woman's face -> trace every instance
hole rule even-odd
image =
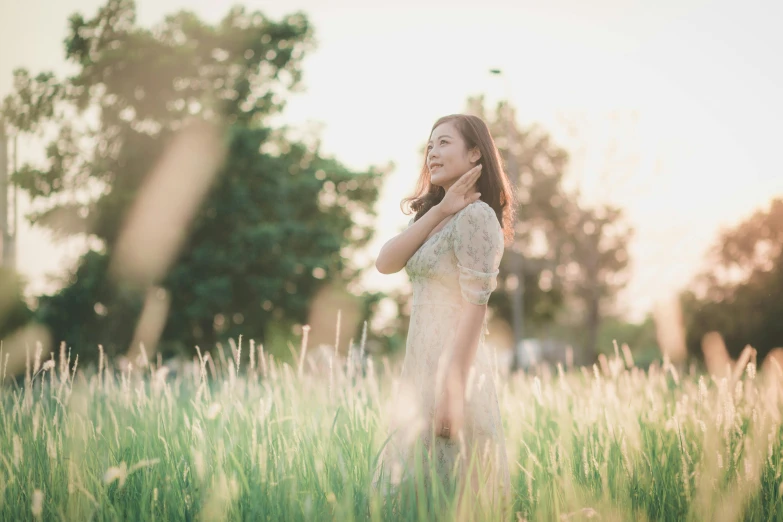
[[[433,185],[440,186],[446,190],[464,174],[474,166],[475,166],[480,158],[480,153],[476,147],[468,152],[466,144],[461,134],[452,122],[445,122],[436,127],[431,134],[427,147],[427,164]]]

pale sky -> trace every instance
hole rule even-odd
[[[414,187],[421,159],[418,152],[433,122],[442,115],[463,111],[467,97],[484,93],[491,103],[510,94],[522,125],[539,122],[574,155],[568,175],[569,187],[580,186],[587,202],[608,201],[623,206],[637,235],[631,246],[632,281],[618,303],[630,319],[639,319],[656,301],[668,298],[691,279],[721,226],[730,226],[776,196],[783,196],[783,173],[779,161],[783,116],[783,73],[779,53],[783,46],[783,8],[773,0],[737,2],[690,0],[652,2],[559,0],[544,2],[508,1],[397,2],[300,0],[250,1],[243,4],[277,19],[298,9],[307,13],[315,28],[318,47],[304,60],[304,93],[290,97],[284,119],[293,125],[322,122],[323,151],[357,170],[394,161],[398,167],[383,188],[376,239],[366,254],[371,258],[407,221],[398,204]],[[61,75],[69,71],[63,60],[68,16],[77,11],[90,18],[103,0],[0,2],[0,97],[10,92],[13,68],[23,65],[34,73],[51,69]],[[51,290],[44,275],[66,271],[83,249],[79,242],[55,246],[44,232],[21,226],[18,259],[20,271],[30,278],[29,293]],[[164,15],[186,7],[210,22],[219,20],[235,2],[196,0],[138,0],[138,21],[146,27],[160,22]],[[372,268],[365,279],[367,288],[388,290],[408,283],[404,272],[384,277]],[[22,154],[34,159],[40,152],[23,143]],[[506,80],[488,73],[489,68],[502,68]]]

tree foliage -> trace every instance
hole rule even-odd
[[[512,184],[518,205],[514,247],[506,249],[500,269],[498,289],[491,296],[491,304],[501,316],[511,322],[511,306],[505,283],[513,265],[511,258],[521,251],[524,259],[524,305],[526,325],[538,330],[554,321],[565,300],[564,287],[557,271],[567,255],[565,228],[569,196],[563,188],[563,178],[568,158],[567,152],[553,142],[549,134],[538,125],[520,128],[514,110],[504,103],[499,104],[494,111],[487,111],[482,97],[468,99],[468,111],[482,118],[489,126]]]
[[[12,333],[29,321],[32,317],[32,313],[23,299],[23,294],[24,282],[15,271],[0,266],[0,339]]]
[[[526,337],[545,336],[558,324],[570,326],[573,316],[580,317],[583,329],[580,346],[585,362],[591,363],[597,355],[596,346],[599,326],[604,310],[626,283],[629,258],[627,248],[632,232],[621,209],[606,204],[592,209],[579,201],[579,194],[566,191],[563,183],[569,156],[567,151],[555,144],[547,131],[536,124],[520,128],[514,109],[502,102],[491,112],[486,110],[481,97],[468,100],[468,110],[487,121],[515,190],[518,205],[514,247],[506,250],[500,269],[498,289],[490,298],[490,303],[500,315],[510,323],[512,312],[507,281],[513,266],[512,257],[522,254]]]
[[[362,269],[344,261],[372,238],[371,220],[384,170],[375,168],[356,173],[321,153],[317,135],[293,141],[288,128],[271,124],[284,108],[286,96],[300,88],[303,56],[314,47],[313,31],[306,16],[297,12],[278,22],[236,6],[217,25],[208,25],[186,10],[166,17],[163,23],[151,29],[137,26],[135,4],[129,0],[109,0],[92,19],[72,15],[65,47],[67,59],[79,68],[74,76],[57,82],[48,74],[33,78],[25,71],[17,71],[17,92],[7,99],[2,112],[21,131],[44,119],[57,130],[47,149],[45,166],[24,165],[12,178],[38,204],[29,219],[62,235],[86,234],[102,246],[86,253],[60,292],[40,298],[39,316],[52,330],[55,341],[63,339],[81,351],[103,344],[110,352],[124,350],[130,343],[146,289],[109,281],[106,273],[133,200],[172,139],[194,117],[220,128],[227,154],[210,190],[189,227],[183,247],[161,284],[172,297],[163,337],[170,348],[209,345],[224,336],[242,333],[262,341],[270,321],[305,321],[309,299],[328,280],[351,281]],[[33,99],[41,100],[35,113],[29,111]]]
[[[610,205],[602,205],[594,209],[575,206],[572,210],[565,231],[570,240],[567,244],[572,245],[569,249],[570,257],[563,272],[566,276],[566,286],[577,303],[583,319],[582,324],[584,328],[582,345],[583,363],[592,364],[597,356],[605,347],[598,346],[601,321],[606,316],[610,305],[617,294],[627,283],[629,257],[627,249],[632,233],[630,226],[625,222],[622,210]]]
[[[767,208],[759,210],[738,225],[722,232],[710,252],[705,269],[694,280],[691,286],[682,296],[686,323],[688,351],[700,358],[702,337],[708,332],[717,331],[722,335],[730,355],[736,358],[744,347],[749,344],[757,350],[760,360],[772,349],[783,346],[783,302],[780,298],[783,293],[783,199],[777,198]]]

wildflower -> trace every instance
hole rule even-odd
[[[142,460],[135,464],[128,470],[128,475],[139,469],[143,467],[148,467],[158,463],[161,459],[156,458],[154,459],[148,459]]]
[[[206,418],[210,420],[214,419],[220,413],[221,409],[221,404],[216,402],[211,404],[206,414]]]
[[[195,448],[192,448],[193,458],[193,463],[195,468],[196,474],[199,480],[204,480],[206,473],[206,468],[205,461],[203,455],[200,451]]]
[[[587,447],[583,446],[582,450],[583,472],[585,476],[585,477],[589,476],[589,466],[587,456]]]
[[[35,489],[32,498],[32,504],[31,508],[33,516],[37,518],[41,516],[42,512],[43,496],[43,492],[39,489]]]
[[[202,515],[204,520],[222,520],[226,518],[226,511],[230,505],[234,502],[239,492],[239,485],[235,477],[229,479],[226,475],[221,473],[218,477],[214,479],[211,487],[206,491],[208,492],[202,510]]]
[[[116,480],[120,481],[119,482],[119,487],[122,487],[127,477],[127,465],[123,461],[119,467],[110,467],[106,472],[103,477],[104,483],[109,484]]]
[[[20,437],[16,433],[13,436],[13,464],[16,469],[19,469],[19,466],[23,459],[23,451]]]

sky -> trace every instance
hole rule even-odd
[[[421,160],[420,150],[434,121],[442,115],[464,111],[467,97],[484,94],[489,104],[510,97],[521,125],[540,124],[573,155],[566,178],[570,189],[580,188],[586,204],[612,203],[623,207],[635,234],[631,247],[631,281],[618,299],[618,308],[631,320],[640,320],[657,302],[666,300],[691,280],[721,228],[733,225],[783,192],[783,173],[779,161],[783,107],[783,73],[778,54],[783,47],[783,8],[770,0],[737,2],[689,0],[651,2],[610,0],[514,1],[440,1],[248,0],[243,5],[277,19],[295,11],[305,11],[314,27],[318,47],[303,60],[303,92],[290,96],[282,121],[295,126],[321,124],[322,151],[357,170],[394,161],[396,168],[382,190],[376,236],[361,259],[367,261],[408,222],[398,203],[413,190]],[[35,73],[50,69],[61,76],[73,70],[63,60],[68,16],[77,11],[90,18],[102,0],[18,1],[0,0],[0,98],[10,92],[13,68],[24,67]],[[55,244],[46,232],[20,224],[17,267],[30,280],[29,294],[52,290],[46,276],[66,272],[85,248],[83,240]],[[146,27],[159,23],[166,14],[185,8],[214,23],[235,3],[210,0],[138,0],[138,22]],[[381,275],[372,266],[363,281],[367,289],[382,290],[410,286],[404,273]],[[40,158],[40,145],[22,142],[21,160]],[[503,70],[501,77],[488,73],[491,67]],[[30,207],[22,197],[21,214]]]

